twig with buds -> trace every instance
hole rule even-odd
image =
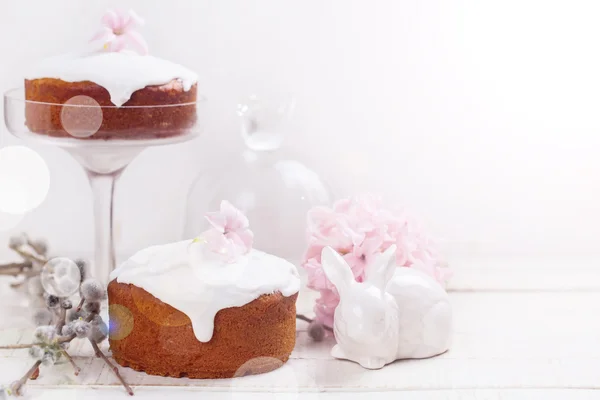
[[[89,340],[95,352],[96,356],[100,358],[108,365],[120,382],[126,389],[129,395],[133,396],[134,395],[133,391],[129,385],[125,381],[121,375],[117,367],[113,365],[103,353],[98,346],[97,343],[92,340]]]
[[[18,263],[11,263],[0,265],[0,275],[7,275],[16,277],[22,274],[26,271],[32,268],[31,262],[22,262]]]
[[[102,353],[98,344],[105,340],[108,334],[108,327],[100,316],[101,302],[107,295],[106,287],[93,279],[78,280],[79,287],[73,287],[73,280],[65,279],[53,280],[50,285],[45,281],[41,281],[39,276],[34,276],[28,279],[34,288],[37,295],[41,295],[45,302],[46,308],[35,312],[34,319],[38,327],[35,331],[33,343],[0,346],[0,349],[18,349],[29,348],[29,354],[36,360],[34,366],[20,379],[11,385],[11,393],[18,395],[22,394],[23,387],[27,380],[37,378],[40,365],[52,367],[62,356],[73,366],[75,376],[79,374],[81,370],[67,351],[71,341],[84,338],[91,343],[97,357],[103,360],[115,374],[129,395],[133,395],[133,391],[120,374],[118,368]],[[47,250],[41,244],[32,242],[24,234],[21,238],[11,239],[11,247],[24,256],[31,254],[22,247],[26,245],[38,252]],[[64,276],[84,276],[85,263],[81,261],[61,266]],[[75,310],[69,296],[78,290],[81,297],[81,301]],[[52,266],[45,265],[37,270],[37,274],[43,273],[42,278],[53,274]],[[31,257],[32,270],[36,268],[36,264],[43,256]],[[52,289],[52,293],[47,292],[45,288]]]
[[[323,340],[325,336],[326,332],[325,331],[333,332],[332,328],[329,327],[321,323],[302,314],[297,314],[296,318],[309,323],[308,331],[309,335],[314,341],[319,342]]]
[[[16,247],[10,246],[9,246],[12,250],[16,252],[22,257],[27,260],[32,262],[36,262],[43,265],[47,262],[46,258],[34,253],[30,252],[26,250],[21,246]]]
[[[39,276],[43,266],[48,260],[47,255],[48,249],[48,245],[43,239],[35,240],[31,239],[24,233],[18,235],[11,237],[9,241],[9,247],[23,258],[23,262],[16,262],[0,265],[0,275],[12,276],[16,278],[21,278],[20,280],[10,283],[10,287],[17,289],[29,283],[30,279]]]
[[[78,376],[81,371],[81,368],[75,363],[73,359],[70,355],[66,350],[63,350],[63,354],[72,366],[74,370],[74,375]]]
[[[22,378],[17,381],[13,382],[10,386],[11,395],[12,394],[19,396],[22,394],[22,388],[29,378],[30,378],[37,372],[39,367],[42,362],[41,360],[37,360],[34,364],[26,373]]]

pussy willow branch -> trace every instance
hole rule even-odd
[[[41,255],[44,253],[43,249],[39,247],[37,243],[33,241],[28,237],[26,235],[26,240],[28,245],[37,253],[40,255]]]
[[[56,324],[56,331],[60,333],[61,332],[64,325],[65,325],[66,317],[67,310],[65,308],[61,307],[60,308],[59,313],[58,320]]]
[[[22,257],[27,260],[29,260],[33,262],[37,262],[43,265],[47,262],[46,258],[41,256],[22,249],[22,246],[9,246],[12,250],[16,252]]]
[[[125,388],[129,395],[133,396],[134,394],[131,388],[123,378],[120,373],[117,367],[111,363],[109,359],[103,353],[96,342],[88,338],[88,339],[92,346],[95,352],[96,356],[102,359],[109,367],[113,372],[123,386]],[[95,316],[99,314],[96,313],[91,313],[86,320],[90,320],[88,322],[94,319]]]
[[[72,366],[74,370],[74,375],[78,376],[81,371],[81,368],[77,365],[69,353],[65,350],[64,349],[62,353]]]
[[[29,344],[24,344],[8,345],[0,346],[0,350],[11,349],[17,349],[32,348],[30,347],[40,344],[38,343],[27,343]],[[65,336],[61,336],[56,339],[56,343],[60,344],[64,343],[69,342],[76,338],[76,335],[72,334],[74,335]]]
[[[32,375],[31,374],[30,380],[35,380],[39,377],[40,371],[40,367],[38,366]]]
[[[31,268],[32,264],[28,262],[22,262],[20,263],[11,263],[0,265],[0,275],[6,275],[17,276],[22,274],[26,270]]]
[[[82,308],[85,302],[85,298],[83,296],[80,301],[75,310],[77,312],[81,311]]]
[[[11,389],[14,391],[16,395],[20,395],[21,394],[21,390],[23,386],[29,378],[33,376],[33,375],[38,369],[38,368],[41,364],[41,360],[38,360],[26,373],[23,377],[14,384]]]
[[[97,343],[92,340],[89,340],[95,352],[96,356],[100,358],[111,368],[113,372],[124,387],[127,391],[129,395],[133,396],[134,395],[133,391],[129,385],[125,381],[121,375],[117,367],[113,365],[103,353],[98,346]]]
[[[296,317],[297,319],[310,323],[312,323],[314,320],[302,314],[297,314]],[[331,332],[333,331],[333,329],[323,324],[323,328]]]
[[[12,345],[0,346],[0,350],[5,349],[17,349],[30,348],[39,343],[30,343],[28,344],[22,344]],[[65,336],[59,336],[55,342],[59,344],[70,342],[77,337],[75,334]],[[85,320],[86,322],[90,322],[94,319],[97,314],[92,312]]]
[[[15,345],[8,345],[0,346],[0,350],[11,349],[21,349],[30,348],[36,344],[17,344]]]
[[[22,281],[15,282],[11,282],[9,286],[14,289],[16,289],[22,286],[26,283],[26,280],[20,280]]]

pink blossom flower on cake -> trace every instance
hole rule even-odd
[[[253,233],[249,228],[249,222],[247,217],[239,210],[226,200],[223,200],[220,205],[220,210],[216,212],[209,212],[204,216],[211,226],[209,230],[203,232],[197,240],[205,243],[205,249],[214,256],[216,256],[228,262],[235,262],[240,256],[248,253],[252,248],[254,237]]]
[[[248,252],[252,247],[254,237],[253,233],[249,228],[249,220],[242,212],[233,206],[230,202],[223,200],[220,205],[220,211],[207,213],[205,217],[212,227],[222,234],[236,245],[243,249],[244,254]]]
[[[142,36],[135,28],[144,24],[144,20],[131,9],[127,12],[117,9],[110,9],[106,11],[101,20],[103,27],[92,37],[91,41],[102,41],[105,49],[112,52],[119,52],[130,46],[133,50],[141,55],[148,55],[148,47],[146,41]]]
[[[329,245],[342,255],[351,268],[355,279],[359,282],[363,281],[366,267],[381,253],[393,244],[398,247],[395,255],[397,266],[416,268],[430,275],[444,286],[451,275],[450,271],[440,260],[432,240],[425,232],[417,220],[401,208],[391,209],[385,207],[380,197],[368,194],[339,200],[331,208],[319,206],[310,210],[307,217],[308,221],[307,235],[308,245],[302,265],[308,275],[308,288],[320,291],[321,297],[316,301],[315,312],[318,320],[326,325],[331,326],[334,311],[340,299],[333,286],[326,277],[321,266],[321,250]]]

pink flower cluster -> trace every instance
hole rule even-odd
[[[226,200],[223,200],[220,205],[220,210],[217,212],[208,212],[205,217],[212,227],[200,235],[200,239],[207,244],[206,249],[213,254],[227,262],[235,262],[240,256],[248,253],[252,248],[254,234],[249,228],[249,222],[247,217],[239,210]]]
[[[430,275],[443,285],[450,276],[448,268],[442,267],[438,261],[438,257],[432,242],[422,230],[417,221],[403,210],[392,210],[384,208],[380,197],[371,195],[364,195],[340,200],[331,208],[319,206],[310,210],[308,214],[308,246],[302,265],[308,273],[308,287],[320,292],[321,296],[316,302],[315,311],[318,321],[332,327],[334,311],[339,302],[339,296],[335,288],[326,277],[321,265],[321,252],[324,247],[330,246],[340,253],[349,264],[357,281],[362,282],[364,278],[365,268],[372,260],[374,256],[385,250],[392,244],[397,245],[396,260],[398,266],[417,268]]]

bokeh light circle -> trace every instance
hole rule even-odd
[[[44,265],[41,274],[41,282],[46,292],[52,295],[60,297],[69,297],[78,291],[81,281],[81,275],[80,270],[75,262],[67,258],[58,257],[50,260]]]
[[[242,377],[250,375],[262,374],[263,373],[270,372],[283,366],[284,362],[277,358],[271,357],[257,357],[251,359],[247,361],[238,368],[235,373],[233,377]]]
[[[299,379],[293,367],[277,358],[263,356],[253,358],[247,361],[238,368],[234,375],[229,388],[231,399],[244,399],[246,395],[246,389],[248,384],[248,380],[259,380],[264,379],[259,375],[268,372],[272,381],[285,384],[285,390],[277,394],[277,399],[288,400],[296,400],[300,397],[299,392]]]
[[[39,206],[44,200],[48,193],[50,185],[50,175],[48,167],[42,157],[37,154],[34,150],[24,146],[8,146],[0,149],[0,212],[11,214],[24,214]]]
[[[83,95],[79,95],[71,98],[63,104],[61,115],[61,122],[64,130],[74,137],[79,138],[86,138],[95,134],[99,129],[103,120],[103,112],[101,107],[96,100],[88,96]]]
[[[109,307],[109,335],[112,340],[122,340],[129,336],[133,330],[134,326],[134,318],[132,312],[125,306],[118,304],[111,304]]]

